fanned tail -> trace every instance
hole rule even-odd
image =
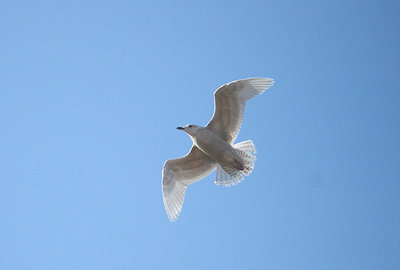
[[[254,143],[250,140],[248,140],[232,145],[236,148],[250,154],[256,154],[256,149]]]
[[[238,183],[242,182],[244,178],[242,173],[238,170],[234,168],[225,166],[223,167],[222,168],[219,164],[217,167],[215,184],[218,185],[225,186],[223,187],[228,187],[232,185],[236,185]]]
[[[254,163],[256,159],[255,153],[256,153],[255,145],[254,144],[251,140],[247,140],[234,145],[234,148],[236,148],[235,159],[236,159],[240,162],[239,163],[243,165],[242,173],[247,176],[251,173],[254,168]]]
[[[256,151],[254,143],[250,139],[233,145],[235,149],[234,153],[236,164],[230,165],[226,165],[218,166],[217,168],[215,184],[220,185],[227,187],[234,185],[243,181],[244,175],[248,176],[254,168],[254,163],[256,159],[255,155]]]

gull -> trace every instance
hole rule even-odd
[[[182,208],[186,190],[188,186],[204,178],[216,169],[216,174],[215,185],[229,186],[234,185],[243,181],[244,175],[247,176],[251,173],[254,167],[256,149],[254,143],[250,140],[234,144],[240,130],[246,102],[252,98],[262,93],[274,83],[273,79],[267,78],[247,78],[228,83],[218,88],[214,93],[214,113],[212,118],[205,127],[192,124],[176,128],[182,130],[189,135],[193,143],[189,152],[184,156],[180,158],[165,161],[162,173],[162,189],[164,206],[170,222],[177,220]]]

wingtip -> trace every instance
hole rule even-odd
[[[171,223],[176,222],[179,216],[168,216],[168,218]]]
[[[244,80],[251,81],[255,83],[259,83],[264,84],[268,86],[270,86],[274,84],[275,82],[273,78],[263,77],[255,77],[251,78],[243,79]],[[239,79],[238,81],[240,81]]]
[[[262,82],[273,84],[275,82],[273,78],[263,77],[259,78],[257,78],[255,79],[260,79],[260,81],[264,81]]]
[[[167,204],[166,206],[165,204],[165,208],[169,221],[172,222],[178,221],[177,220],[180,214],[180,211],[174,207],[169,204]]]
[[[260,77],[256,78],[250,78],[248,79],[249,84],[253,85],[255,87],[259,88],[259,92],[261,93],[268,89],[270,87],[274,84],[274,79],[265,77]]]

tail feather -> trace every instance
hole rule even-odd
[[[235,144],[234,147],[243,151],[247,153],[251,153],[256,154],[256,149],[254,143],[250,140],[246,140],[248,141],[245,141]]]
[[[221,167],[219,164],[217,167],[215,184],[218,185],[225,186],[223,187],[228,187],[232,185],[236,185],[238,183],[242,182],[244,177],[243,176],[238,170],[233,170],[229,167]]]
[[[242,169],[243,174],[247,176],[251,173],[254,168],[254,163],[256,159],[256,156],[252,154],[254,153],[255,155],[256,151],[255,146],[253,142],[250,140],[249,140],[233,145],[236,149],[236,154],[237,154],[235,158],[243,165],[243,171]]]
[[[233,145],[235,149],[235,159],[237,162],[237,166],[222,165],[217,167],[217,170],[215,184],[218,185],[227,186],[234,185],[243,181],[244,175],[248,176],[254,168],[254,163],[256,159],[254,155],[256,151],[254,143],[250,139]]]

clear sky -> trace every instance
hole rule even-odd
[[[19,1],[1,0],[0,8],[0,269],[97,269],[400,269],[400,1],[104,1]],[[215,173],[188,188],[181,216],[176,223],[170,223],[164,209],[161,190],[161,171],[165,160],[185,155],[191,145],[190,137],[174,128],[187,124],[206,125],[213,112],[213,91],[221,85],[236,79],[262,76],[275,78],[275,85],[248,103],[238,141],[253,139],[258,151],[255,171],[242,183],[229,189],[213,185]]]

